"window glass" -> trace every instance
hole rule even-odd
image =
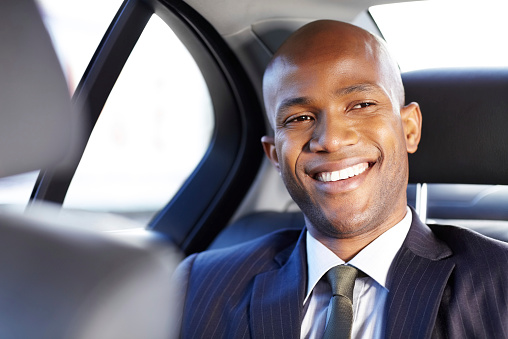
[[[150,20],[131,54],[110,95],[94,129],[65,199],[64,207],[69,208],[120,213],[145,223],[170,200],[197,165],[207,150],[214,127],[212,103],[206,84],[195,62],[185,47],[163,21],[154,15]]]
[[[108,27],[122,3],[122,0],[89,0],[85,1],[75,0],[36,0],[46,26],[53,41],[57,53],[67,78],[70,91],[73,92],[77,85],[101,40]]]
[[[0,208],[5,209],[14,209],[20,211],[24,209],[28,202],[35,184],[39,171],[34,171],[21,174],[0,178]]]
[[[407,71],[426,68],[447,67],[475,67],[508,66],[508,45],[504,41],[508,26],[506,15],[508,11],[508,1],[502,0],[470,1],[431,0],[375,6],[370,8],[370,12],[398,62],[402,71]]]

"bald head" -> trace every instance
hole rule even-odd
[[[362,29],[345,23],[333,21],[317,21],[304,26],[292,35],[279,49],[265,72],[263,87],[266,110],[275,134],[261,138],[265,153],[279,173],[290,195],[304,214],[309,233],[346,262],[385,231],[402,220],[407,211],[408,154],[416,151],[420,137],[421,113],[416,102],[403,106],[403,90],[399,69],[382,41]]]
[[[383,79],[381,79],[389,94],[401,107],[404,103],[404,92],[398,66],[388,50],[384,41],[359,27],[342,22],[329,20],[320,20],[305,25],[290,36],[281,46],[275,54],[266,69],[263,81],[263,91],[266,111],[272,123],[276,110],[274,96],[280,89],[281,83],[280,79],[296,68],[303,68],[322,63],[324,68],[330,60],[344,60],[344,70],[336,69],[329,76],[349,76],[348,72],[362,72],[366,69],[348,69],[347,59],[359,59],[371,64]]]

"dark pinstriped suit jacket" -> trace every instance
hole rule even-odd
[[[508,338],[508,245],[485,237],[471,231],[451,226],[427,226],[414,217],[408,236],[390,268],[388,284],[389,294],[386,309],[387,315],[386,338]],[[281,231],[232,248],[206,252],[187,258],[178,269],[178,279],[186,291],[181,332],[181,338],[299,338],[307,276],[306,267],[305,232],[293,231]]]

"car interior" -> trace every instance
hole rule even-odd
[[[163,248],[132,241],[123,240],[87,229],[92,224],[105,221],[103,216],[60,214],[58,206],[41,202],[25,213],[4,211],[0,215],[0,338],[124,338],[133,337],[167,338],[174,317],[171,306],[171,276],[178,260],[175,250],[167,246]],[[61,67],[37,9],[32,1],[8,1],[0,3],[0,66],[2,73],[0,80],[0,101],[2,105],[0,120],[0,173],[5,176],[45,167],[61,160],[80,140],[78,120],[73,118],[69,94]],[[124,219],[107,218],[108,223],[121,225],[125,223]],[[150,315],[139,312],[145,308],[151,309]],[[141,289],[144,293],[134,293]]]
[[[266,119],[262,102],[262,72],[279,45],[294,31],[306,23],[323,18],[346,21],[383,36],[369,9],[374,6],[398,1],[288,0],[225,0],[219,1],[183,0],[124,0],[120,6],[74,88],[66,74],[65,62],[58,63],[48,35],[43,27],[44,11],[40,0],[36,11],[33,1],[3,1],[0,22],[10,27],[0,31],[2,47],[1,114],[0,175],[5,176],[36,170],[26,206],[12,213],[23,218],[41,204],[49,204],[65,213],[52,217],[60,225],[50,233],[66,232],[63,225],[69,220],[92,229],[99,229],[115,237],[134,242],[151,256],[162,248],[177,249],[185,256],[200,251],[235,245],[280,229],[304,227],[303,215],[292,201],[279,176],[264,156],[260,141],[262,136],[272,133]],[[417,152],[409,157],[410,167],[408,202],[427,223],[452,224],[470,228],[501,241],[508,241],[508,177],[505,172],[508,160],[508,135],[504,132],[508,122],[508,67],[441,67],[402,72],[407,102],[419,102],[423,116],[423,135]],[[117,92],[126,81],[134,90],[120,99],[123,103],[109,135],[114,142],[126,140],[121,119],[133,118],[130,148],[122,150],[133,161],[126,165],[113,164],[119,151],[100,143],[95,149],[108,149],[83,186],[83,206],[72,202],[77,177],[82,173],[97,132],[107,115]],[[169,46],[168,55],[149,51],[139,62],[139,73],[153,75],[156,88],[144,80],[126,78],[127,71],[153,26],[162,32],[151,42],[158,47],[167,46],[174,35],[199,70],[206,97],[208,121],[199,109],[198,86],[188,82],[188,74],[178,75],[177,47]],[[165,142],[168,152],[155,153],[156,162],[144,159],[151,150],[139,147],[140,158],[136,158],[136,148],[155,134],[156,127],[168,138],[149,145],[154,148]],[[27,38],[26,50],[5,47],[23,41],[26,27],[31,27],[43,37]],[[144,197],[130,176],[143,162],[149,170],[141,173]],[[40,241],[36,238],[18,246],[23,250],[10,255],[14,261]],[[189,167],[169,190],[169,182],[176,175],[165,170],[162,164],[173,171]],[[32,19],[16,19],[13,12],[25,9],[23,3]],[[160,78],[175,78],[175,87],[160,87]],[[112,248],[129,246],[103,240],[99,232],[98,242]],[[145,120],[152,119],[149,110],[153,105],[155,113],[145,135],[141,133]],[[163,191],[157,206],[146,208],[151,195],[159,195]],[[131,208],[122,198],[133,195],[140,209]],[[200,152],[192,145],[207,130]],[[187,89],[189,96],[177,105],[181,89]],[[113,173],[103,182],[96,179],[108,171]],[[42,63],[44,53],[49,55],[50,67]],[[106,207],[105,198],[110,199],[115,208]],[[83,217],[83,211],[100,217]],[[120,218],[118,222],[108,218],[113,214]],[[186,166],[187,158],[192,156],[194,162]],[[143,214],[143,219],[126,220]],[[32,256],[26,261],[41,262]],[[25,281],[29,275],[14,278]],[[62,278],[52,271],[56,281]],[[109,256],[114,250],[105,250]]]

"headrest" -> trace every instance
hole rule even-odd
[[[441,69],[416,71],[403,74],[407,103],[415,101],[420,104],[423,118],[422,137],[417,153],[409,156],[410,175],[409,182],[414,183],[455,183],[478,184],[508,184],[508,68],[503,69]]]
[[[0,160],[0,177],[21,173],[53,165],[65,155],[71,141],[71,113],[70,96],[63,73],[50,39],[34,2],[30,0],[2,0],[0,4]]]

